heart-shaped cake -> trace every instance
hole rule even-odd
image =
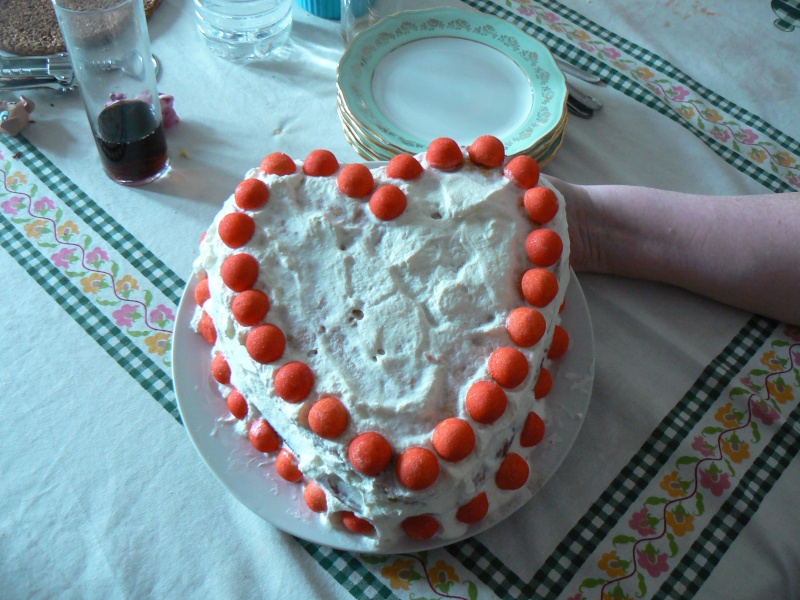
[[[280,153],[271,154],[238,185],[204,236],[194,270],[197,274],[195,327],[212,346],[212,374],[239,430],[271,461],[280,477],[301,486],[309,510],[320,513],[320,524],[370,537],[377,549],[405,536],[415,539],[458,537],[492,511],[502,511],[524,487],[547,423],[546,398],[553,380],[542,362],[559,357],[568,348],[568,334],[557,324],[569,276],[569,244],[563,198],[539,174],[539,165],[526,155],[507,160],[500,139],[485,135],[465,149],[446,137],[434,141],[425,154],[400,156],[372,170],[363,164],[340,165],[333,153],[317,149],[300,162]]]

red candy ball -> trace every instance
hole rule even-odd
[[[533,221],[544,224],[552,220],[556,215],[558,211],[558,200],[556,195],[550,188],[543,186],[538,186],[529,189],[525,192],[523,201],[526,212]]]
[[[429,145],[426,155],[427,162],[432,167],[443,170],[451,170],[463,165],[463,154],[461,149],[453,139],[447,138],[438,138]]]
[[[534,397],[538,400],[548,395],[552,388],[553,380],[551,373],[543,365],[540,369],[539,377],[534,387]]]
[[[267,364],[279,359],[283,354],[286,344],[285,337],[281,329],[274,325],[268,324],[258,326],[249,332],[246,341],[246,348],[250,356],[257,362],[263,364]]]
[[[542,308],[546,306],[557,296],[559,287],[557,278],[553,273],[543,268],[535,268],[527,271],[523,276],[521,284],[523,295],[528,303],[537,308]]]
[[[243,253],[235,254],[226,258],[221,267],[221,277],[224,283],[232,290],[238,292],[242,292],[252,287],[257,282],[259,271],[259,265],[257,260],[253,256]]]
[[[258,210],[266,204],[269,198],[269,189],[263,181],[254,178],[250,178],[241,182],[237,187],[234,194],[235,201],[238,207],[244,210]]]
[[[545,433],[545,424],[541,417],[536,412],[530,412],[527,417],[520,435],[520,445],[523,447],[531,447],[540,443],[544,437]]]
[[[304,500],[309,509],[317,513],[322,513],[327,511],[327,500],[324,490],[316,484],[311,482],[306,485],[304,492]]]
[[[488,498],[484,491],[466,504],[460,507],[456,514],[456,519],[463,523],[470,524],[476,523],[484,518],[488,512],[489,505]]]
[[[282,448],[279,453],[275,463],[275,467],[277,474],[287,481],[295,483],[301,481],[303,476],[297,465],[297,459],[290,451],[285,448]]]
[[[409,181],[416,179],[423,173],[424,169],[418,160],[413,156],[409,154],[399,154],[392,158],[389,162],[386,168],[386,173],[387,177]]]
[[[440,530],[440,524],[432,515],[418,515],[409,517],[402,522],[401,526],[405,533],[411,538],[417,540],[426,540],[432,538]]]
[[[348,449],[348,458],[355,469],[364,475],[373,476],[377,475],[385,469],[392,457],[392,449],[388,441],[381,434],[374,432],[367,432],[359,435],[350,442]]]
[[[221,219],[218,230],[220,238],[228,247],[236,249],[248,243],[252,237],[255,231],[255,222],[249,215],[236,212],[227,215]]]
[[[323,177],[333,175],[339,169],[339,165],[338,161],[333,153],[327,150],[319,149],[311,152],[303,163],[303,171],[306,175],[311,176]]]
[[[495,136],[485,135],[478,138],[468,149],[468,153],[471,161],[476,164],[487,167],[492,168],[498,167],[502,165],[505,159],[505,149],[501,140]]]
[[[368,534],[374,532],[374,527],[368,520],[358,517],[353,513],[349,511],[342,511],[342,523],[347,529],[355,533],[364,534]]]
[[[540,172],[540,168],[538,162],[534,159],[525,155],[521,155],[512,159],[506,166],[504,172],[507,178],[519,188],[526,189],[536,186],[539,180]]]
[[[211,372],[215,380],[224,385],[228,385],[230,383],[231,371],[230,367],[224,355],[220,353],[213,358],[211,365]]]
[[[464,459],[471,453],[475,445],[475,436],[474,431],[469,423],[462,419],[453,417],[441,421],[434,430],[432,441],[434,448],[441,458],[450,462],[456,462]]]
[[[217,334],[215,326],[211,317],[207,313],[203,312],[200,320],[198,324],[198,331],[209,344],[214,345],[217,339]]]
[[[555,264],[559,259],[563,251],[563,242],[558,233],[550,229],[538,229],[531,232],[526,239],[526,251],[529,258],[537,267],[549,267]]]
[[[399,456],[396,466],[396,475],[400,483],[404,486],[415,491],[424,489],[432,485],[438,477],[440,469],[436,456],[429,450],[419,447],[413,447],[406,450]]]
[[[370,209],[377,218],[385,221],[392,220],[398,217],[405,211],[407,204],[407,200],[405,194],[399,187],[392,185],[385,185],[376,190],[371,197],[369,203]]]
[[[520,385],[524,381],[528,374],[529,366],[526,358],[520,351],[510,347],[501,347],[494,351],[490,357],[489,362],[489,371],[493,379],[501,386],[505,388],[514,388]]]
[[[532,308],[524,307],[520,307],[512,311],[506,321],[506,327],[512,342],[521,347],[529,347],[535,345],[543,336],[546,330],[546,320],[539,311]]]
[[[556,359],[560,358],[565,354],[569,347],[570,339],[568,334],[564,328],[557,324],[554,329],[553,336],[550,347],[548,350],[547,357],[551,359]]]
[[[332,440],[336,438],[344,432],[349,422],[349,414],[346,408],[339,399],[331,397],[323,397],[311,407],[308,416],[309,426],[314,433],[326,439]]]
[[[505,411],[508,403],[506,394],[496,383],[488,381],[478,381],[470,387],[467,393],[466,400],[466,408],[472,418],[476,421],[483,424],[491,424],[501,417]]]
[[[361,198],[371,193],[374,188],[374,179],[372,174],[368,168],[362,164],[351,164],[343,167],[337,178],[338,189],[344,194],[353,198]]]
[[[262,171],[267,174],[272,174],[282,176],[290,175],[296,172],[296,163],[287,155],[280,152],[274,152],[265,157],[262,161],[260,166]]]
[[[495,478],[495,482],[498,487],[503,490],[515,490],[520,488],[527,482],[529,475],[529,465],[519,454],[511,453],[506,456],[496,474]]]
[[[231,308],[234,317],[239,324],[243,326],[251,326],[259,324],[264,318],[268,312],[270,305],[269,300],[266,294],[260,290],[250,289],[242,292],[235,297],[232,303]]]
[[[206,300],[210,298],[209,284],[208,279],[200,279],[196,285],[194,292],[194,297],[195,301],[198,306],[202,307]]]
[[[263,452],[272,452],[278,450],[280,443],[280,438],[269,423],[264,418],[253,422],[250,427],[249,432],[249,439],[256,450]]]
[[[314,383],[314,376],[312,370],[305,363],[298,361],[294,361],[288,363],[280,368],[275,375],[274,383],[276,392],[281,398],[290,403],[296,403],[302,401],[309,395]]]
[[[229,410],[234,417],[240,420],[244,419],[248,412],[248,405],[246,400],[242,394],[238,390],[234,389],[229,394],[226,399],[226,403]]]

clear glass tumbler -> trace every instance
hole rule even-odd
[[[104,169],[111,179],[123,185],[140,185],[158,178],[168,169],[168,155],[156,82],[155,70],[142,0],[53,0],[55,9]]]
[[[341,0],[341,30],[344,41],[348,43],[360,32],[374,25],[383,18],[405,10],[420,8],[429,8],[432,3],[425,0],[416,0],[412,2],[405,0]]]
[[[476,10],[460,0],[340,0],[341,33],[344,40],[348,45],[356,35],[367,28],[371,27],[384,18],[405,11],[447,7],[458,8],[468,10]]]
[[[198,30],[211,51],[217,55],[232,61],[252,61],[262,59],[289,39],[292,23],[292,0],[194,0]]]

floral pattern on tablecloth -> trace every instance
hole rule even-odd
[[[381,579],[394,591],[419,600],[446,598],[461,600],[476,600],[481,597],[488,597],[489,591],[479,586],[464,568],[440,549],[412,554],[390,555],[361,555],[360,557],[365,566]]]
[[[175,319],[176,307],[140,273],[83,221],[27,167],[6,149],[0,148],[0,216],[10,223],[73,284],[75,292],[81,294],[115,324],[123,334],[129,338],[166,372],[170,372],[172,326]]]
[[[650,92],[649,102],[655,100],[661,112],[665,112],[690,129],[736,167],[774,189],[758,172],[763,171],[778,179],[783,191],[800,190],[800,160],[797,153],[789,150],[778,141],[757,127],[746,124],[743,118],[733,115],[735,107],[728,107],[728,102],[722,99],[714,103],[690,85],[685,84],[652,65],[645,64],[625,49],[611,43],[533,0],[503,0],[500,4],[529,21],[537,27],[547,30],[564,42],[581,49],[620,77],[630,80]]]
[[[663,582],[665,575],[673,569],[736,485],[738,479],[793,408],[800,393],[800,328],[786,325],[776,332],[714,404],[706,416],[683,442],[671,462],[664,467],[607,538],[597,549],[582,571],[584,576],[573,580],[574,589],[566,596],[571,600],[582,600],[591,598],[618,599],[650,596]]]

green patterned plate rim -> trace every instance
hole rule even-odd
[[[433,38],[452,38],[480,43],[499,52],[509,60],[509,65],[518,67],[529,83],[532,100],[530,109],[525,119],[512,131],[501,135],[508,155],[526,153],[554,131],[563,119],[567,97],[566,80],[546,46],[506,21],[495,16],[454,8],[431,9],[404,11],[383,19],[354,38],[338,64],[337,83],[347,109],[353,117],[365,127],[381,136],[387,143],[401,148],[410,153],[424,152],[432,139],[423,139],[396,126],[383,114],[373,94],[373,77],[378,66],[389,54],[407,44]]]

